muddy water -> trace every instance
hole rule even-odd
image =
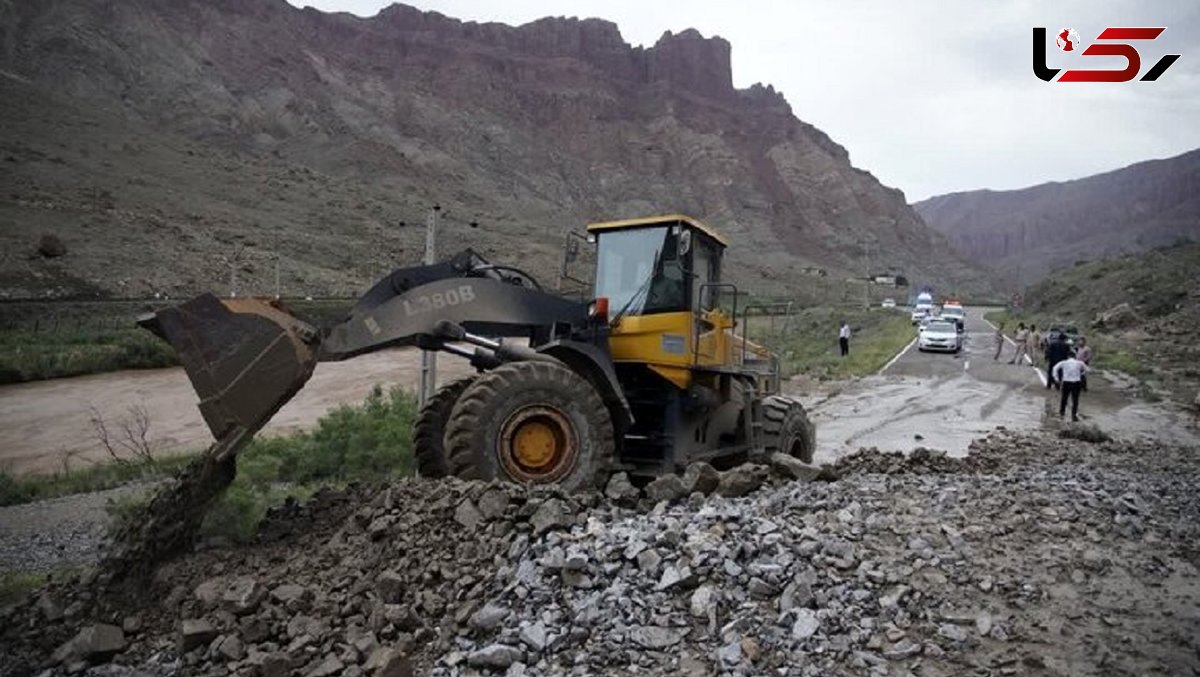
[[[150,421],[149,439],[162,452],[199,450],[208,447],[212,438],[196,406],[198,401],[182,368],[118,372],[0,387],[0,468],[16,474],[57,471],[67,466],[76,468],[108,459],[91,422],[94,411],[99,413],[114,432],[122,419],[128,419],[130,407],[144,407]],[[375,385],[416,387],[420,379],[420,352],[413,349],[395,349],[365,355],[343,362],[319,364],[307,386],[273,418],[264,430],[264,434],[280,434],[311,427],[321,415],[340,404],[361,402]],[[451,356],[439,356],[439,383],[473,372],[464,360]]]

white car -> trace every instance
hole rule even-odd
[[[954,320],[936,318],[931,320],[920,328],[918,339],[918,351],[943,351],[956,353],[961,351],[963,339]]]
[[[945,319],[952,320],[957,323],[960,329],[964,327],[965,323],[965,312],[962,306],[958,305],[948,305],[943,306],[940,316]]]
[[[930,315],[929,309],[925,308],[915,308],[911,314],[911,321],[913,325],[920,323],[922,320]]]
[[[881,302],[881,307],[886,308],[895,308],[896,304],[895,300],[891,298],[886,298]]]

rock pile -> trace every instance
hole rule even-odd
[[[401,481],[373,493],[317,501],[318,509],[293,506],[266,525],[271,539],[256,546],[195,552],[162,568],[141,598],[125,600],[97,594],[84,583],[47,590],[1,617],[6,669],[34,673],[263,675],[558,674],[903,674],[1039,674],[1092,668],[1141,673],[1163,668],[1175,673],[1196,667],[1200,592],[1163,586],[1195,571],[1200,465],[1193,450],[1159,448],[1147,463],[1145,446],[999,435],[977,444],[978,459],[957,461],[926,454],[884,471],[859,472],[863,458],[841,463],[839,482],[785,482],[781,461],[720,472],[696,465],[680,478],[656,480],[640,490],[618,474],[602,493],[566,496],[552,490],[455,481]],[[1137,622],[1141,651],[1124,651],[1119,637]]]

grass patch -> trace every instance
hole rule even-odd
[[[75,494],[106,490],[134,482],[156,480],[174,475],[191,461],[192,455],[183,454],[159,457],[143,461],[113,462],[94,465],[78,469],[67,469],[57,473],[15,477],[7,472],[0,470],[0,506],[4,506],[31,502]]]
[[[81,571],[78,567],[70,566],[64,566],[46,571],[6,571],[0,572],[0,607],[19,601],[22,597],[52,581],[63,580]]]
[[[398,387],[386,392],[377,387],[361,405],[353,406],[343,405],[322,417],[314,430],[285,436],[256,439],[239,455],[237,478],[206,516],[204,534],[243,542],[251,537],[269,508],[279,504],[289,497],[305,499],[321,487],[338,486],[357,481],[376,481],[413,474],[412,429],[418,411],[416,399],[411,392]]]
[[[1096,366],[1102,368],[1115,371],[1120,371],[1130,375],[1138,376],[1146,373],[1146,368],[1136,356],[1129,352],[1116,349],[1109,349],[1102,351],[1097,350]]]
[[[172,366],[178,364],[177,356],[170,346],[147,331],[132,328],[124,329],[39,332],[19,330],[0,332],[0,384],[5,384],[72,376],[125,369],[152,368]]]
[[[892,309],[872,308],[843,309],[822,307],[803,309],[794,315],[785,323],[784,318],[774,318],[775,326],[771,326],[771,318],[749,317],[749,340],[763,344],[779,355],[785,377],[802,374],[821,379],[836,379],[875,373],[916,336],[908,313]],[[841,358],[838,344],[838,329],[843,319],[850,324],[852,331],[849,357]]]
[[[49,575],[43,572],[13,571],[0,572],[0,607],[16,601],[27,594],[43,585],[49,581]]]

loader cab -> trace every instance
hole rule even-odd
[[[644,366],[683,390],[690,386],[695,368],[729,365],[727,330],[733,327],[733,317],[721,311],[721,292],[732,286],[720,284],[722,259],[727,242],[721,235],[698,220],[682,215],[664,216],[589,224],[588,233],[596,238],[596,272],[593,293],[597,299],[606,299],[611,327],[608,344],[615,363]]]
[[[723,251],[727,243],[719,234],[698,221],[682,215],[589,224],[588,231],[597,241],[596,271],[594,297],[607,299],[613,317],[632,317],[658,314],[712,310],[717,307],[719,296],[710,286],[719,283]]]

